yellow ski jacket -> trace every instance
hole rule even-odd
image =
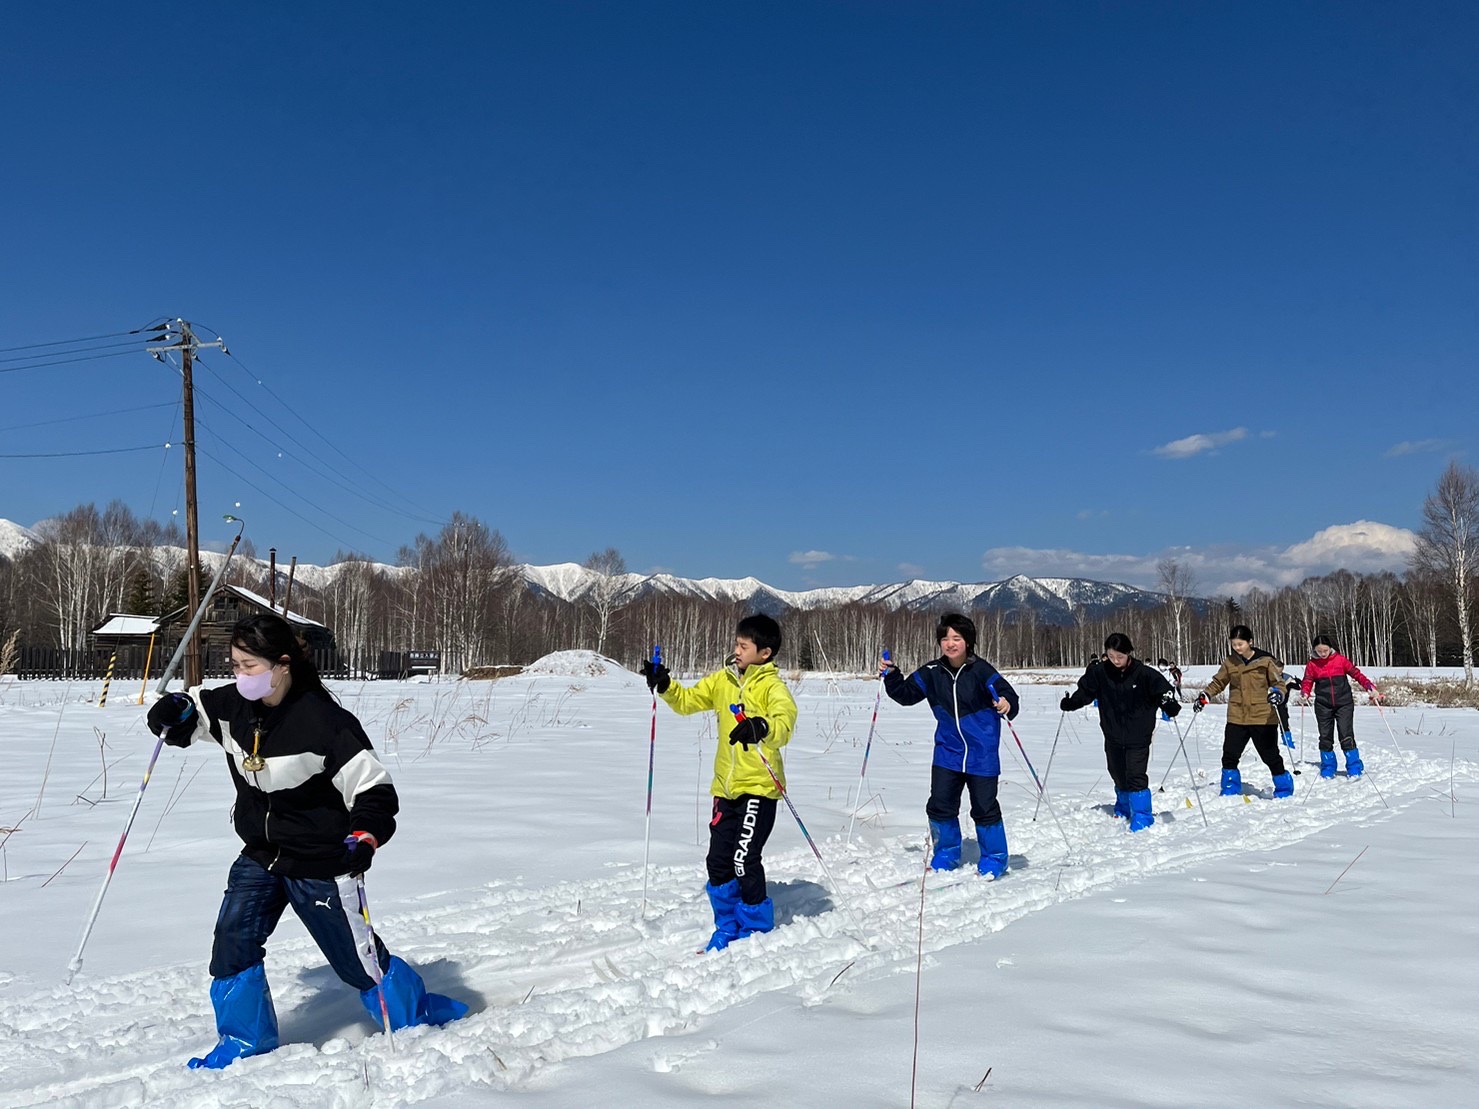
[[[746,717],[762,717],[770,728],[760,748],[783,787],[786,781],[781,751],[792,736],[798,709],[774,662],[751,665],[741,676],[732,663],[687,688],[673,680],[661,698],[676,712],[686,715],[712,710],[716,713],[719,742],[716,750],[711,795],[732,800],[744,794],[779,799],[781,795],[755,748],[727,742],[736,721],[730,705],[741,704]]]

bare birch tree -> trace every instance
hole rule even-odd
[[[1418,532],[1416,547],[1411,557],[1411,565],[1419,571],[1441,577],[1446,584],[1457,619],[1466,689],[1474,687],[1472,618],[1474,582],[1479,565],[1479,471],[1451,462],[1442,474],[1434,492],[1425,499],[1423,510],[1424,527]]]
[[[623,557],[615,547],[609,547],[602,551],[592,553],[582,565],[596,576],[582,599],[593,609],[596,626],[596,654],[604,654],[613,615],[621,605],[624,595],[628,592],[627,567]]]
[[[1183,637],[1183,621],[1188,599],[1195,588],[1194,577],[1190,570],[1173,559],[1165,559],[1157,562],[1158,583],[1167,596],[1172,622],[1172,631],[1175,653],[1174,662],[1180,663],[1185,657],[1185,647]]]

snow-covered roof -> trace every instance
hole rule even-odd
[[[274,605],[268,598],[240,586],[227,584],[222,587],[267,609],[276,612],[290,622],[300,624],[318,627],[325,627],[321,623],[294,611],[284,611],[280,605]]]
[[[117,613],[113,613],[100,625],[91,632],[94,637],[146,636],[158,631],[158,621],[156,617]]]

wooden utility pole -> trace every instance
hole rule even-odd
[[[189,323],[181,319],[175,319],[169,345],[147,348],[156,358],[167,352],[178,352],[181,357],[183,416],[184,473],[186,506],[188,606],[192,618],[200,603],[198,506],[197,501],[192,369],[194,354],[203,346],[226,350],[223,339],[202,345],[195,337]],[[187,688],[201,684],[203,667],[196,635],[195,646],[187,648],[184,658],[185,683]]]
[[[188,324],[180,320],[183,405],[184,479],[186,508],[188,606],[192,617],[200,604],[198,510],[196,480],[195,436],[192,369],[194,336]],[[197,639],[187,650],[183,659],[186,689],[202,684],[202,668]]]

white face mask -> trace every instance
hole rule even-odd
[[[256,674],[238,674],[235,679],[236,688],[243,698],[250,701],[260,701],[273,691],[272,674],[272,667]]]

